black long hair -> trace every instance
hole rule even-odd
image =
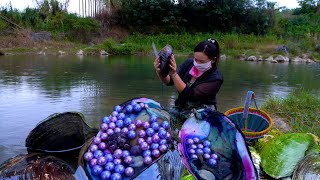
[[[207,55],[210,60],[214,60],[216,61],[212,63],[213,68],[214,67],[216,67],[220,59],[220,51],[219,42],[218,44],[217,40],[213,39],[210,38],[210,39],[200,42],[194,49],[194,52],[202,52],[206,55]]]

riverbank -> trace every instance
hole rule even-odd
[[[316,136],[320,136],[320,126],[319,128],[320,120],[320,100],[319,95],[302,89],[298,89],[290,93],[287,98],[276,98],[272,97],[266,101],[262,108],[271,115],[275,123],[274,128],[286,133],[291,132],[312,133],[316,135]]]
[[[309,63],[320,62],[320,55],[314,43],[307,39],[298,43],[293,40],[286,40],[273,36],[258,36],[250,35],[228,34],[222,34],[218,33],[214,34],[205,33],[189,34],[165,34],[145,36],[140,34],[128,35],[121,38],[116,37],[104,39],[87,44],[81,44],[68,41],[62,41],[38,39],[35,40],[28,31],[18,31],[6,36],[0,36],[1,45],[0,50],[4,55],[138,55],[153,56],[151,45],[153,41],[159,50],[167,44],[170,44],[174,49],[175,56],[191,56],[194,46],[201,41],[210,38],[214,38],[219,41],[221,52],[221,59],[235,59],[253,61],[268,61],[273,63],[284,62],[298,62]]]

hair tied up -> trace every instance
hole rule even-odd
[[[211,38],[210,38],[207,40],[213,44],[217,41]]]

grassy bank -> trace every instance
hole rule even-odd
[[[23,30],[23,32],[19,31],[12,35],[8,36],[0,36],[0,41],[3,42],[0,48],[4,51],[15,54],[33,53],[37,53],[40,51],[44,51],[44,47],[48,54],[55,54],[60,50],[64,51],[69,54],[75,54],[80,48],[88,55],[98,55],[101,50],[104,50],[113,55],[152,55],[153,52],[151,46],[152,42],[154,42],[159,50],[167,44],[170,44],[174,49],[174,53],[177,55],[188,55],[192,53],[195,46],[201,41],[210,38],[216,39],[220,43],[221,54],[236,58],[244,53],[247,56],[262,56],[264,59],[271,55],[285,55],[284,52],[274,50],[281,45],[285,45],[289,51],[289,55],[292,57],[307,54],[314,60],[320,60],[320,53],[314,48],[317,43],[310,39],[299,40],[299,43],[292,39],[283,39],[273,35],[260,36],[229,33],[224,34],[220,33],[203,33],[189,34],[191,33],[173,34],[145,35],[137,34],[127,35],[121,39],[117,38],[109,38],[89,45],[64,41],[34,42],[29,35],[30,31]],[[31,48],[24,48],[26,47],[33,47]]]
[[[320,100],[319,96],[310,92],[299,89],[301,90],[296,90],[291,93],[287,98],[270,98],[264,106],[264,109],[271,114],[278,116],[285,119],[288,124],[291,128],[292,132],[303,132],[308,133],[306,132],[312,133],[320,137]]]

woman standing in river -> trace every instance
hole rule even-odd
[[[194,49],[194,57],[186,60],[180,65],[178,69],[175,60],[174,55],[171,56],[170,63],[170,68],[169,75],[165,77],[161,77],[160,68],[160,61],[157,57],[154,62],[154,67],[160,80],[164,83],[169,86],[174,85],[177,90],[179,95],[175,102],[175,108],[170,111],[175,116],[180,116],[185,113],[181,112],[183,111],[188,113],[185,115],[189,115],[189,110],[194,108],[199,109],[205,107],[209,107],[217,111],[217,107],[216,94],[218,93],[223,82],[223,77],[221,73],[218,69],[218,65],[220,54],[220,50],[219,45],[217,41],[213,39],[209,39],[199,43]],[[181,122],[183,119],[179,118],[173,118]],[[176,110],[178,114],[175,113]]]

